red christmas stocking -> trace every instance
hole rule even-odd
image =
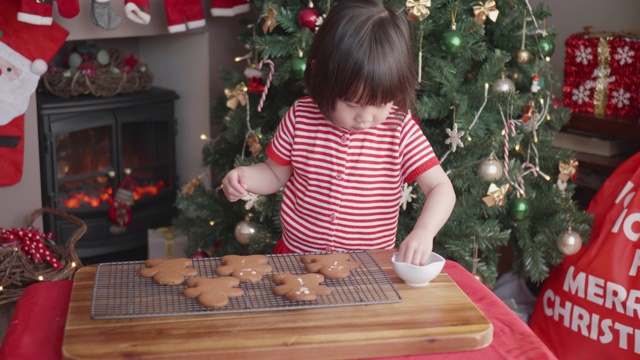
[[[248,0],[212,0],[211,3],[211,12],[210,10],[212,16],[229,17],[237,15],[243,13],[248,12],[250,9]]]
[[[111,225],[110,231],[115,234],[123,233],[132,220],[132,210],[131,208],[134,202],[134,194],[132,191],[121,188],[119,188],[116,192],[108,212],[109,216],[115,225]]]
[[[167,20],[168,30],[170,33],[181,32],[191,29],[202,27],[206,24],[204,17],[204,12],[200,0],[165,0],[164,3]]]
[[[0,186],[6,186],[15,184],[21,180],[23,171],[24,143],[24,115],[20,115],[4,126],[0,126]]]
[[[47,63],[63,44],[67,36],[68,32],[57,24],[50,22],[51,27],[34,26],[19,20],[20,3],[16,1],[3,1],[0,7],[0,186],[14,185],[22,179],[24,151],[24,114],[29,105],[31,96],[36,89],[40,76],[47,70]],[[22,10],[28,9],[38,11],[42,10],[41,5],[51,6],[51,2],[39,4],[34,1],[24,0]],[[70,4],[77,6],[77,0]]]
[[[124,8],[126,15],[130,20],[139,24],[146,25],[150,23],[151,17],[149,10],[150,6],[149,4],[149,0],[124,0],[125,7]]]
[[[17,20],[36,25],[51,25],[52,23],[53,0],[21,0],[21,6],[17,16]],[[78,15],[80,10],[78,0],[57,0],[59,14],[65,18],[72,18]]]

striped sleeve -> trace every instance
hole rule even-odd
[[[265,150],[266,153],[269,158],[276,163],[282,166],[287,166],[291,164],[291,154],[293,149],[295,118],[295,112],[296,104],[294,104],[287,112],[278,126],[273,138]]]
[[[411,119],[409,114],[403,123],[401,139],[402,177],[406,183],[414,182],[416,178],[428,170],[440,164],[439,160],[435,154],[428,140],[416,122]]]

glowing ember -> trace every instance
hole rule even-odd
[[[103,186],[96,190],[92,191],[88,189],[79,191],[75,190],[66,192],[66,193],[60,196],[59,200],[63,207],[70,209],[75,209],[87,206],[93,208],[97,208],[104,204],[110,204],[112,201],[113,193],[113,189],[107,186]],[[134,199],[135,201],[148,196],[155,196],[161,191],[166,188],[164,181],[160,180],[155,184],[131,185],[133,186],[127,187],[134,192]]]

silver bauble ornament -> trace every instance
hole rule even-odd
[[[234,234],[238,242],[244,245],[249,244],[250,238],[252,235],[256,233],[256,229],[255,225],[251,220],[245,219],[236,225]]]
[[[576,232],[570,229],[562,233],[557,239],[557,245],[559,250],[562,254],[570,256],[576,254],[581,248],[582,244],[582,240],[580,235]]]
[[[521,49],[516,52],[516,61],[519,63],[528,63],[530,62],[532,58],[532,53],[525,49]]]
[[[486,181],[495,181],[501,178],[503,172],[503,168],[501,164],[497,159],[491,157],[481,162],[477,169],[477,173],[480,177]]]
[[[509,79],[502,77],[502,78],[495,81],[492,85],[492,91],[496,93],[509,94],[514,94],[515,92],[515,86],[513,82]]]

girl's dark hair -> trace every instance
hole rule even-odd
[[[318,105],[321,112],[329,118],[335,107],[336,100],[340,99],[366,105],[379,105],[392,102],[403,111],[411,110],[415,103],[415,89],[417,78],[413,60],[410,27],[404,11],[395,11],[376,0],[342,0],[332,8],[315,36],[308,55],[304,77],[305,85],[310,96]]]

